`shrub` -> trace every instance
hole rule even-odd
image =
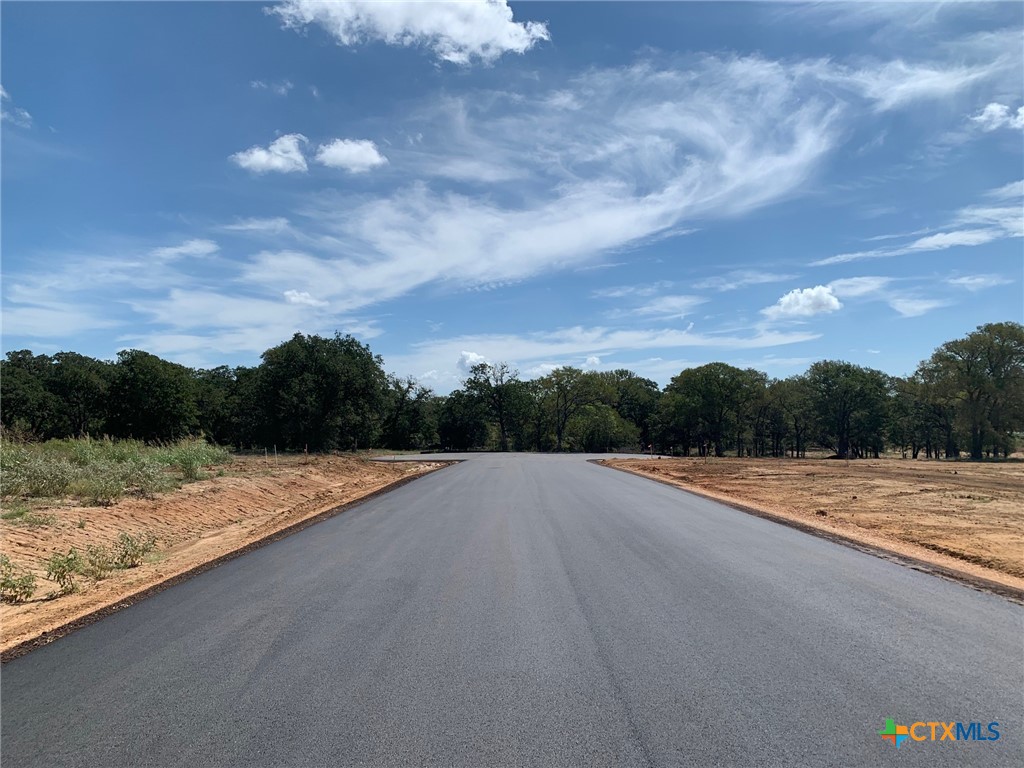
[[[87,547],[85,555],[85,561],[81,568],[82,574],[96,580],[100,580],[106,577],[116,566],[114,556],[108,548],[101,546],[93,546],[91,545]]]
[[[90,467],[87,475],[83,476],[74,487],[76,494],[82,497],[86,502],[103,506],[108,506],[123,496],[125,490],[124,471],[120,465],[105,462]]]
[[[17,569],[7,555],[0,555],[0,600],[12,603],[19,603],[30,599],[35,592],[36,584],[35,576],[24,569]]]
[[[156,538],[151,533],[147,533],[137,538],[122,532],[119,536],[114,551],[114,562],[117,568],[123,569],[137,567],[142,564],[144,556],[155,548]]]
[[[194,481],[200,479],[200,470],[203,466],[226,463],[230,460],[230,454],[226,449],[212,445],[200,439],[193,438],[181,440],[163,449],[164,461],[181,472],[182,478],[186,481]]]
[[[77,586],[74,581],[74,575],[82,571],[84,564],[80,554],[75,548],[71,548],[67,554],[55,553],[51,556],[47,564],[47,578],[57,582],[61,589],[61,594],[68,594],[77,591]]]

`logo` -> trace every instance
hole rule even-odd
[[[882,739],[893,744],[898,748],[908,739],[919,742],[926,741],[995,741],[1000,739],[999,722],[990,722],[985,726],[980,722],[962,723],[964,722],[918,721],[909,726],[896,724],[894,718],[886,718],[884,728],[878,732]]]
[[[899,749],[904,740],[908,739],[908,726],[896,725],[892,717],[885,720],[885,728],[877,732],[882,738],[891,742]]]

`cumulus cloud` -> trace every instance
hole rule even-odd
[[[231,155],[229,159],[239,166],[256,174],[275,172],[287,173],[307,171],[307,164],[301,147],[309,141],[304,135],[296,133],[283,135],[274,141],[266,148],[255,146]]]
[[[27,110],[14,106],[11,102],[12,100],[10,94],[0,85],[0,114],[0,120],[6,121],[23,128],[27,128],[31,127],[33,120],[31,115]]]
[[[177,246],[156,248],[151,251],[151,255],[159,259],[170,260],[185,257],[199,257],[212,255],[220,250],[216,242],[205,239],[191,239]]]
[[[842,304],[829,286],[818,285],[811,288],[795,289],[782,296],[776,304],[761,310],[762,314],[768,319],[773,321],[778,320],[801,319],[834,312],[842,308]]]
[[[424,47],[440,60],[462,65],[474,62],[492,63],[506,53],[524,53],[540,41],[550,39],[546,25],[538,22],[514,22],[512,10],[504,0],[464,0],[460,2],[377,2],[373,0],[287,0],[267,10],[280,17],[287,28],[301,29],[313,23],[321,26],[342,46],[354,46],[373,41],[382,41],[389,45]]]
[[[331,142],[320,146],[316,155],[316,162],[329,167],[342,169],[352,173],[363,173],[388,162],[386,158],[380,154],[374,142],[367,140],[337,139]]]
[[[1018,108],[1015,114],[1009,106],[999,103],[990,103],[977,114],[970,116],[970,120],[980,127],[982,131],[990,132],[1001,128],[1024,129],[1024,106]]]
[[[601,365],[601,358],[595,355],[591,355],[586,358],[584,365],[589,368],[595,368]]]
[[[457,361],[456,366],[459,370],[468,373],[476,365],[489,362],[485,356],[469,351],[462,350]]]

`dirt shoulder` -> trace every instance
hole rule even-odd
[[[680,458],[676,459],[610,459],[600,463],[667,483],[840,540],[857,543],[880,554],[892,554],[924,570],[956,578],[1012,596],[1024,597],[1024,463],[951,463],[888,459],[846,462],[820,459],[795,460],[789,459]]]
[[[20,568],[29,569],[37,578],[36,596],[26,604],[0,604],[1,650],[5,661],[24,650],[24,644],[44,644],[90,620],[96,614],[105,615],[183,577],[294,530],[350,504],[441,467],[444,463],[408,461],[389,463],[334,456],[271,458],[237,457],[223,476],[200,481],[152,499],[126,499],[107,507],[89,507],[71,503],[34,510],[48,524],[31,526],[4,521],[0,522],[1,550]],[[122,532],[134,536],[155,535],[157,548],[140,567],[113,571],[100,582],[77,576],[78,592],[48,599],[58,586],[46,579],[46,561],[56,551],[66,552],[72,547],[83,553],[89,546],[111,547]]]

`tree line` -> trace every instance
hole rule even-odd
[[[841,458],[876,457],[888,449],[913,457],[1008,457],[1024,427],[1024,325],[1011,322],[982,325],[965,337],[943,344],[908,377],[898,377],[843,361],[818,361],[801,374],[782,379],[718,362],[683,370],[663,388],[629,370],[589,371],[566,365],[529,381],[504,362],[474,365],[460,388],[442,397],[415,380],[386,374],[381,358],[351,336],[298,335],[264,352],[257,367],[192,369],[139,350],[120,351],[115,361],[103,361],[70,352],[38,356],[27,350],[9,352],[0,364],[0,421],[9,436],[39,439],[81,436],[135,438],[157,443],[195,434],[241,450],[274,446],[281,450],[430,449],[452,450],[589,451],[654,449],[681,455],[805,456],[808,449],[826,450]]]

